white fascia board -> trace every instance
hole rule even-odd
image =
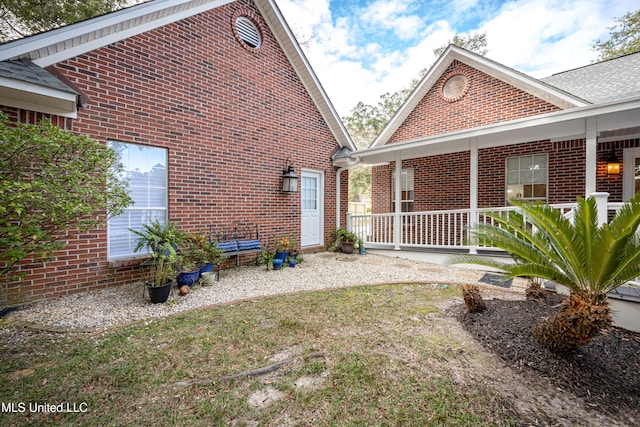
[[[561,108],[565,109],[585,106],[591,104],[584,100],[546,84],[538,80],[516,70],[498,63],[483,56],[477,55],[472,55],[465,51],[457,48],[452,54],[454,58],[471,66],[486,74],[503,81],[530,94],[546,101]]]
[[[45,67],[116,42],[227,4],[234,0],[156,0],[136,6],[50,31],[8,43],[0,48],[0,61],[27,56],[40,67]]]
[[[427,73],[392,117],[380,133],[370,145],[370,148],[381,146],[387,143],[388,141],[410,114],[443,73],[453,60],[449,55],[443,54],[438,59],[431,67]],[[451,50],[451,45],[447,50]]]
[[[77,94],[31,83],[7,78],[5,77],[0,77],[0,104],[18,108],[27,109],[35,111],[67,117],[76,118],[77,114]]]
[[[377,162],[390,159],[397,151],[403,152],[402,159],[449,152],[463,151],[465,145],[473,138],[477,139],[479,148],[513,144],[555,138],[564,135],[568,137],[586,134],[586,120],[591,117],[597,117],[597,133],[625,126],[630,127],[640,126],[640,96],[623,101],[614,101],[609,103],[582,107],[550,113],[532,118],[519,119],[505,123],[494,124],[482,127],[387,145],[361,150],[357,154],[367,165],[370,161]]]
[[[356,151],[357,149],[343,123],[297,41],[275,1],[271,0],[256,0],[255,3],[263,16],[298,76],[334,135],[340,146]]]

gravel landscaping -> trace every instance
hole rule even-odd
[[[420,282],[437,283],[476,283],[484,275],[481,271],[373,254],[361,255],[347,255],[339,253],[324,252],[304,255],[304,261],[293,268],[285,268],[279,271],[266,271],[264,266],[247,265],[222,271],[220,281],[212,286],[195,288],[189,295],[181,297],[175,289],[168,304],[152,304],[142,284],[125,285],[104,290],[66,296],[48,301],[31,304],[7,315],[5,320],[33,323],[53,329],[78,330],[107,328],[148,318],[160,317],[212,305],[270,295],[371,284]],[[511,288],[522,290],[526,283],[515,280]]]

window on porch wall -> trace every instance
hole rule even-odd
[[[401,212],[413,212],[414,204],[414,169],[403,169],[401,172]],[[395,170],[392,174],[391,187],[391,212],[395,212],[395,202],[396,198],[395,187]]]
[[[135,203],[128,207],[122,214],[112,218],[108,222],[108,258],[113,259],[129,257],[135,254],[133,250],[136,245],[136,236],[128,230],[131,228],[141,230],[143,225],[155,220],[166,225],[168,208],[168,196],[167,149],[112,141],[108,145],[117,152],[125,169],[123,178],[129,180],[129,194]]]
[[[526,155],[528,156],[511,157],[506,159],[506,182],[505,197],[507,206],[510,199],[539,200],[547,202],[548,196],[548,163],[547,154]]]

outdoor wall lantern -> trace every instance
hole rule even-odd
[[[292,162],[290,158],[287,158],[286,165],[288,166],[283,170],[282,177],[282,191],[286,193],[294,193],[298,191],[298,177],[295,173],[294,167],[292,166]]]
[[[607,174],[610,175],[616,175],[620,174],[620,163],[616,155],[615,156],[615,151],[616,150],[612,149],[607,160]]]

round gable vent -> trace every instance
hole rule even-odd
[[[441,89],[441,95],[444,100],[448,102],[452,102],[460,100],[466,94],[469,89],[469,79],[465,75],[459,74],[453,74],[444,79]]]
[[[254,49],[258,49],[262,44],[262,37],[260,32],[256,24],[252,20],[245,16],[241,16],[236,19],[235,23],[237,34],[242,43],[246,44],[249,48]]]

